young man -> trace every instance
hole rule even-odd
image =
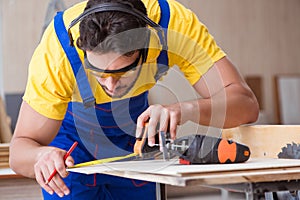
[[[205,126],[215,126],[223,128],[233,127],[255,121],[258,114],[258,105],[255,97],[224,53],[217,45],[203,24],[199,22],[195,14],[175,1],[157,0],[91,0],[77,4],[63,13],[58,14],[47,29],[31,60],[28,81],[10,150],[10,165],[14,171],[25,176],[35,178],[42,188],[45,199],[53,199],[61,197],[65,199],[155,199],[155,184],[103,175],[86,176],[73,173],[68,175],[66,168],[74,164],[102,158],[125,155],[133,151],[136,135],[140,135],[144,124],[148,121],[149,144],[153,144],[157,125],[161,131],[170,131],[171,138],[175,140],[177,126],[189,120]],[[148,105],[147,98],[148,91],[173,65],[177,65],[187,79],[202,98],[168,105]],[[74,141],[79,141],[78,146],[64,162],[63,158],[67,149],[72,145]],[[58,172],[48,184],[44,184],[55,168]]]

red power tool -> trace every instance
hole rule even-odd
[[[151,147],[147,143],[147,126],[143,133],[142,137],[137,138],[134,148],[134,152],[138,154],[143,159],[152,158],[162,154],[164,159],[167,160],[178,155],[180,164],[207,164],[230,163],[239,163],[244,162],[248,160],[250,156],[250,150],[248,146],[233,141],[215,137],[204,135],[197,135],[195,134],[181,137],[173,141],[171,141],[169,137],[169,133],[160,132],[161,143]],[[158,135],[157,133],[156,138],[158,144]],[[160,151],[161,148],[163,152]]]
[[[190,136],[181,137],[174,141],[175,147],[173,151],[179,152],[180,156],[179,155],[179,160],[181,164],[208,164],[229,163],[239,163],[244,162],[248,160],[250,156],[250,150],[248,146],[229,140],[224,139],[205,135],[188,135]],[[188,144],[188,146],[185,150],[180,148],[184,144]]]

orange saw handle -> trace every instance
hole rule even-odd
[[[139,157],[144,158],[153,157],[154,154],[161,151],[159,151],[159,146],[154,146],[152,147],[148,145],[148,123],[146,123],[142,131],[142,133],[138,138],[137,136],[136,141],[134,145],[134,152],[136,155],[137,153]],[[159,142],[159,136],[157,133],[155,136],[155,143],[158,144]]]
[[[180,164],[212,164],[233,163],[239,163],[247,161],[250,157],[250,151],[249,147],[243,144],[238,143],[234,141],[220,138],[203,135],[191,135],[184,137],[180,138],[174,143],[181,143],[185,140],[189,145],[188,149],[183,152],[179,160]]]

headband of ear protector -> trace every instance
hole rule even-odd
[[[162,49],[167,49],[167,43],[165,39],[164,32],[161,26],[156,23],[153,21],[140,11],[127,4],[117,3],[102,3],[97,5],[86,10],[71,22],[68,28],[68,33],[70,41],[70,45],[74,47],[74,42],[70,29],[84,18],[89,15],[94,13],[105,12],[114,11],[123,12],[134,16],[142,20],[151,27],[155,29],[157,33],[160,38],[161,46],[162,44]],[[141,53],[145,55],[143,55],[143,62],[145,62],[147,54],[147,50]]]

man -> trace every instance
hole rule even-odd
[[[56,16],[54,22],[49,25],[31,60],[27,85],[10,149],[10,165],[14,171],[25,176],[35,178],[42,188],[45,199],[53,199],[61,197],[65,199],[155,199],[155,184],[103,175],[88,176],[72,173],[68,175],[66,168],[75,164],[92,160],[128,154],[133,151],[135,135],[139,136],[144,125],[148,122],[149,145],[153,145],[158,123],[160,131],[170,131],[172,140],[176,138],[176,127],[188,121],[192,121],[202,125],[226,128],[256,121],[258,113],[258,105],[255,97],[230,61],[208,33],[204,25],[200,23],[194,14],[176,1],[154,0],[91,0],[78,4]],[[177,65],[187,79],[202,98],[168,105],[148,105],[147,98],[148,91],[173,65]],[[77,140],[79,145],[67,159],[63,160],[66,150]],[[45,183],[55,168],[58,172],[48,184]]]

